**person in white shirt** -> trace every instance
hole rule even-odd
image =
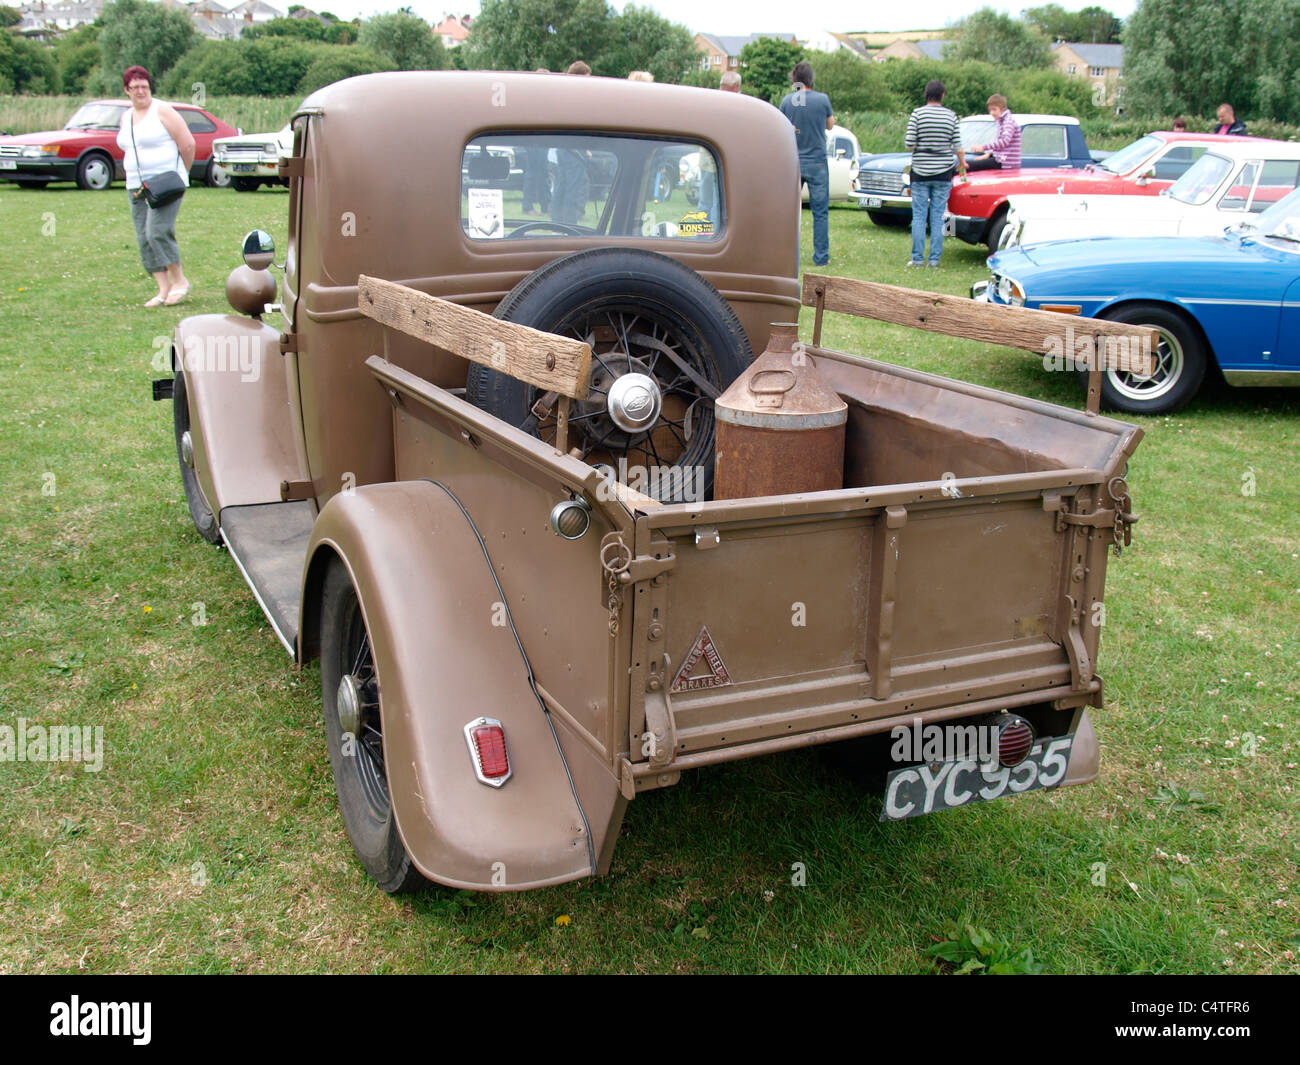
[[[145,303],[146,307],[177,304],[189,295],[190,285],[183,272],[175,232],[176,220],[183,196],[159,208],[151,208],[141,194],[141,182],[173,169],[188,185],[189,170],[194,160],[196,144],[185,122],[170,104],[152,97],[153,81],[148,71],[140,66],[131,66],[124,73],[122,81],[133,106],[124,114],[117,141],[124,154],[124,166],[133,222],[143,265],[157,283],[159,292]]]

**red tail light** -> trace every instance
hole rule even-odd
[[[998,748],[999,760],[1004,767],[1013,767],[1023,761],[1029,754],[1034,742],[1035,734],[1032,725],[1023,718],[1016,715],[1004,715],[999,718]]]
[[[477,778],[480,782],[495,787],[501,787],[511,775],[511,771],[503,726],[499,720],[482,717],[472,721],[465,726],[464,730]]]

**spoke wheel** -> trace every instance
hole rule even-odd
[[[695,272],[658,253],[623,249],[596,249],[559,259],[526,278],[498,307],[496,316],[587,343],[593,352],[590,395],[570,407],[569,448],[587,464],[610,467],[617,478],[664,502],[703,500],[712,481],[715,434],[713,402],[750,361],[750,347],[737,317],[717,291]],[[476,364],[470,367],[466,394],[476,405],[552,444],[556,441],[558,396],[531,387],[503,373]],[[634,380],[645,385],[642,396],[658,414],[644,423],[627,418],[618,394]]]
[[[393,893],[415,890],[425,882],[406,852],[395,823],[386,772],[380,687],[373,648],[359,598],[344,565],[335,561],[326,576],[322,600],[321,627],[322,640],[321,673],[325,725],[336,790],[346,831],[358,858],[383,890]]]
[[[1102,376],[1102,398],[1109,407],[1131,413],[1165,413],[1179,409],[1192,399],[1200,388],[1208,363],[1205,345],[1193,326],[1177,312],[1167,307],[1137,304],[1125,307],[1106,317],[1111,320],[1150,327],[1158,331],[1159,343],[1153,352],[1154,368],[1150,376],[1117,371],[1107,371]]]

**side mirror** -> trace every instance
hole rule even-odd
[[[274,265],[274,244],[272,238],[265,230],[256,229],[246,233],[242,244],[241,253],[245,263],[254,270],[264,270]]]
[[[1151,167],[1139,174],[1135,183],[1140,186],[1146,186],[1155,175],[1155,168]]]

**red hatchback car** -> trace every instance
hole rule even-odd
[[[1224,141],[1237,142],[1244,138],[1202,133],[1151,132],[1102,160],[1081,169],[1051,168],[1004,171],[975,171],[967,181],[954,181],[947,209],[956,236],[971,244],[984,243],[996,251],[1007,214],[1007,199],[1013,195],[1040,194],[1100,194],[1157,195],[1178,179],[1209,148]]]
[[[127,100],[98,100],[81,105],[61,130],[0,137],[0,179],[37,188],[43,187],[54,181],[75,181],[80,189],[105,190],[116,180],[124,179],[123,152],[115,142],[123,114],[131,105]],[[212,161],[212,143],[215,138],[238,135],[239,131],[197,106],[177,103],[173,105],[186,123],[196,142],[196,156],[190,174],[191,182],[217,186],[229,185],[229,176]]]

